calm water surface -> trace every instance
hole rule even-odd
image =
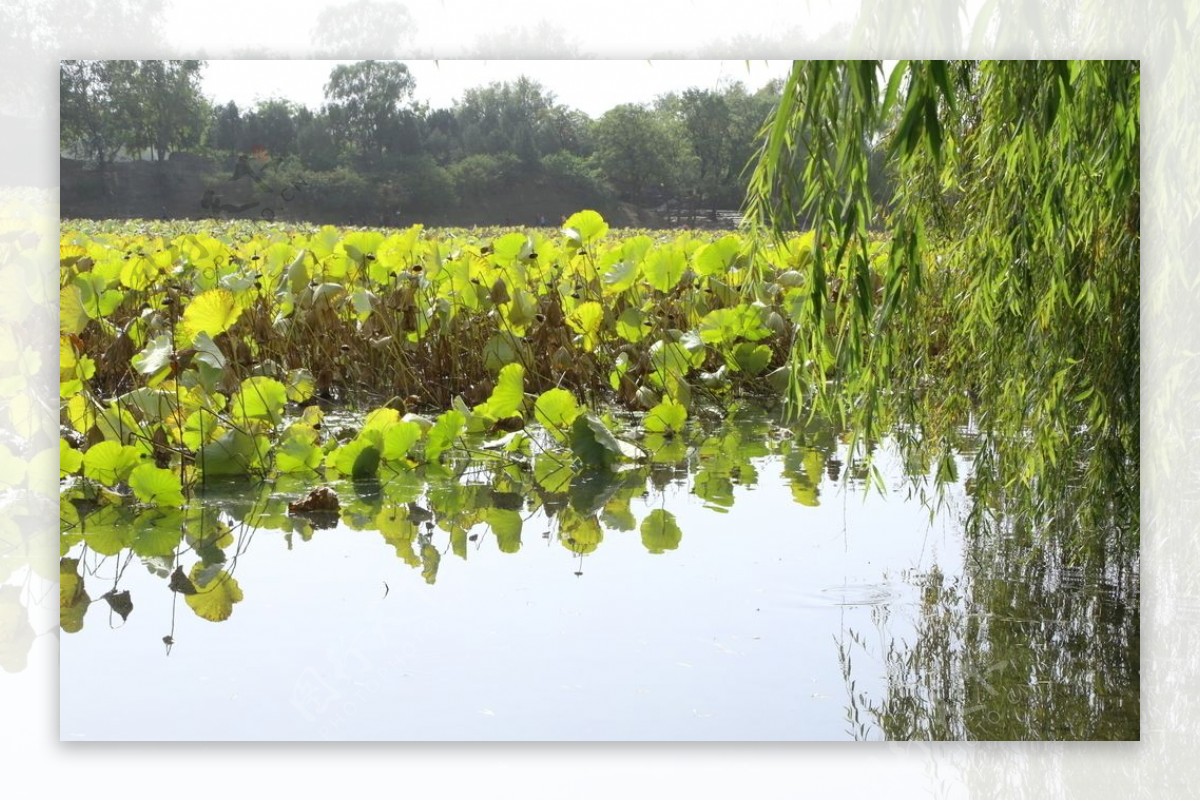
[[[65,570],[77,571],[92,601],[61,642],[61,737],[70,740],[814,740],[920,737],[1011,739],[1138,738],[1137,599],[1096,577],[1030,576],[1028,563],[971,560],[959,521],[966,509],[962,486],[952,487],[938,515],[913,498],[898,455],[885,446],[876,455],[888,492],[867,491],[833,432],[785,431],[759,413],[663,449],[657,462],[605,478],[579,473],[522,484],[521,472],[462,464],[426,484],[409,474],[368,484],[334,483],[344,505],[339,519],[322,528],[282,511],[309,486],[301,482],[214,488],[182,519],[160,516],[164,529],[217,530],[220,544],[183,541],[169,557],[147,557],[128,532],[147,532],[150,519],[64,515]],[[186,574],[196,563],[231,575],[242,595],[220,623],[201,618],[170,576],[177,563]],[[133,611],[100,597],[113,588],[128,592]]]

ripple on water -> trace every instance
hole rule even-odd
[[[887,605],[904,599],[906,588],[891,582],[846,583],[825,587],[815,592],[805,593],[800,600],[800,605],[818,607],[846,607]]]

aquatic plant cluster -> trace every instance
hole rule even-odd
[[[61,549],[62,627],[69,632],[81,630],[87,608],[103,599],[124,619],[132,602],[121,576],[126,565],[139,562],[161,580],[163,590],[179,593],[198,616],[215,622],[229,618],[244,594],[236,569],[258,531],[279,532],[290,548],[328,529],[378,536],[428,584],[435,584],[444,555],[468,560],[470,552],[486,546],[511,555],[534,543],[554,544],[582,559],[615,533],[630,532],[651,555],[679,549],[685,533],[668,497],[683,489],[715,514],[731,511],[740,488],[756,488],[762,465],[779,459],[780,475],[797,505],[820,506],[822,480],[843,475],[853,484],[862,484],[868,474],[865,462],[842,465],[837,432],[824,421],[785,429],[760,410],[740,408],[718,426],[692,426],[684,437],[648,433],[639,441],[647,457],[616,469],[592,469],[566,449],[538,445],[535,454],[485,444],[486,434],[466,434],[437,461],[411,466],[382,460],[375,476],[360,478],[327,473],[327,483],[314,488],[311,473],[282,473],[249,486],[238,478],[213,478],[183,507],[94,502],[81,484],[63,492]],[[363,430],[379,431],[380,418],[374,415]],[[341,415],[332,413],[327,421],[333,428]],[[114,579],[108,587],[101,573],[111,573]]]
[[[621,407],[645,411],[641,431],[668,437],[681,432],[690,415],[724,409],[739,392],[777,399],[796,389],[785,358],[805,301],[804,266],[811,257],[811,239],[803,236],[759,249],[737,234],[631,233],[611,237],[601,215],[585,210],[567,219],[561,231],[468,231],[295,229],[242,223],[212,232],[139,230],[137,223],[88,231],[67,224],[62,237],[60,384],[62,405],[61,476],[80,474],[89,483],[147,505],[180,506],[197,482],[223,475],[337,474],[361,477],[438,461],[469,432],[498,435],[486,445],[516,455],[565,449],[571,458],[596,468],[646,458],[646,448],[617,437],[601,409]],[[348,437],[322,428],[323,409],[348,406],[366,411],[364,423]]]
[[[732,504],[735,484],[754,483],[756,457],[778,454],[797,503],[815,505],[822,476],[840,470],[836,441],[764,422],[717,429],[713,424],[741,419],[739,396],[778,406],[793,385],[785,360],[800,308],[811,239],[802,236],[758,250],[739,235],[636,231],[612,236],[600,215],[586,210],[567,219],[561,230],[345,230],[238,223],[200,233],[181,223],[68,223],[62,235],[60,364],[63,626],[72,631],[91,602],[78,559],[68,557],[81,544],[98,555],[132,554],[153,566],[202,618],[224,620],[241,592],[230,572],[239,520],[310,537],[314,529],[337,524],[377,530],[432,583],[441,551],[432,544],[435,526],[449,532],[455,553],[464,549],[471,527],[484,522],[503,552],[519,550],[525,514],[542,508],[563,546],[581,555],[597,547],[606,528],[639,530],[648,550],[676,548],[682,535],[671,511],[656,508],[639,523],[628,509],[631,498],[688,478],[691,492],[718,512]],[[249,477],[259,481],[253,506],[231,517],[190,499]],[[344,507],[292,513],[287,503],[326,483],[338,488]],[[179,564],[180,548],[198,557],[188,573]],[[852,467],[860,481],[871,477],[865,462]]]

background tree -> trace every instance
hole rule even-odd
[[[280,158],[297,153],[297,126],[296,117],[298,110],[290,101],[279,99],[272,99],[258,102],[252,111],[245,116],[239,148],[243,152],[264,149],[273,157]]]
[[[129,132],[124,116],[116,109],[115,100],[122,90],[116,83],[118,79],[111,62],[90,60],[75,60],[60,62],[60,142],[64,150],[73,149],[84,154],[102,169],[127,141]]]
[[[512,153],[528,167],[538,165],[541,156],[564,148],[561,135],[570,133],[566,111],[557,105],[553,95],[533,80],[521,75],[515,82],[494,83],[486,87],[468,89],[454,110],[465,155],[483,153],[495,155],[504,152]]]
[[[434,109],[427,114],[424,120],[424,150],[441,165],[445,166],[461,154],[461,136],[457,117],[451,109]]]
[[[382,0],[356,0],[322,9],[311,32],[311,39],[321,58],[354,58],[365,54],[374,57],[395,57],[407,50],[415,35],[417,27],[407,7],[401,3]]]
[[[340,158],[340,146],[332,123],[325,113],[315,114],[307,109],[301,109],[297,115],[296,125],[297,151],[303,165],[310,170],[327,171],[336,168]]]
[[[684,91],[673,105],[687,132],[692,152],[698,161],[694,189],[696,197],[707,200],[709,208],[715,214],[721,199],[724,179],[730,174],[734,147],[731,109],[721,94],[713,90],[690,89]]]
[[[157,161],[163,161],[171,150],[197,145],[205,129],[210,112],[208,104],[200,90],[200,80],[203,62],[196,60],[148,60],[124,62],[108,62],[109,69],[120,71],[121,80],[115,84],[123,89],[115,99],[118,111],[130,122],[129,145],[136,149],[149,148]]]
[[[241,115],[240,110],[235,102],[230,101],[223,105],[216,106],[213,110],[206,138],[209,146],[215,149],[232,153],[238,150],[242,145],[244,133],[244,121]]]
[[[383,156],[386,143],[395,136],[402,124],[406,109],[405,104],[410,101],[415,87],[415,81],[404,64],[396,62],[362,61],[351,65],[340,65],[334,68],[325,87],[326,111],[334,131],[362,155],[377,162]]]
[[[548,109],[537,131],[537,142],[540,152],[544,155],[565,152],[575,156],[588,157],[594,150],[593,128],[594,124],[586,113],[554,102]]]
[[[1139,495],[1139,119],[1140,73],[1136,61],[946,63],[935,61],[898,63],[883,90],[880,62],[798,62],[787,80],[755,173],[748,207],[751,216],[781,232],[810,215],[814,230],[807,310],[799,325],[790,365],[803,390],[868,440],[881,434],[885,391],[898,417],[918,427],[920,442],[938,452],[939,476],[954,474],[949,442],[955,427],[970,422],[982,433],[972,472],[973,522],[1000,513],[1016,531],[1041,531],[1050,543],[1061,539],[1075,553],[1102,560],[1106,546],[1137,544]],[[895,192],[885,224],[890,248],[884,263],[872,264],[868,223],[877,215],[871,191],[872,150],[880,129]]]
[[[616,189],[629,199],[641,203],[658,203],[690,183],[690,174],[694,167],[695,158],[691,153],[684,127],[670,115],[657,113],[639,105],[624,104],[615,107],[604,114],[594,127],[595,147],[594,157],[608,179]]]
[[[715,217],[718,208],[738,207],[744,199],[749,166],[755,153],[761,128],[779,98],[779,84],[772,84],[751,95],[739,81],[715,89],[693,88],[663,96],[655,103],[658,110],[675,118],[683,125],[696,165],[688,194]]]

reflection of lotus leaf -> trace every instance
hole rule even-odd
[[[112,610],[121,617],[123,621],[127,619],[133,608],[129,591],[121,591],[111,590],[101,597],[110,604],[109,605]]]
[[[203,574],[213,573],[202,563],[198,563],[190,570],[189,577],[195,588],[195,592],[191,594],[184,594],[184,599],[197,615],[212,622],[224,621],[230,617],[234,604],[243,600],[243,594],[236,580],[224,570],[219,570],[206,581],[201,580]]]
[[[63,558],[60,562],[60,624],[63,630],[70,633],[78,632],[82,628],[84,615],[90,603],[90,599],[85,590],[77,559]],[[0,588],[0,598],[5,598],[4,593],[13,588]],[[23,615],[26,611],[21,606],[20,610]]]
[[[682,539],[682,532],[676,521],[675,517],[671,512],[661,509],[655,509],[650,512],[642,522],[640,529],[643,544],[650,553],[660,554],[678,547]]]
[[[433,585],[436,581],[437,573],[440,562],[440,552],[431,543],[426,543],[422,545],[420,554],[422,563],[422,576],[427,583]]]
[[[576,554],[584,554],[594,552],[603,539],[603,531],[595,516],[582,517],[565,509],[561,519],[560,539],[566,548]]]
[[[490,527],[496,538],[499,549],[505,553],[515,553],[520,550],[523,521],[519,512],[509,509],[491,508],[484,511],[484,519]]]

